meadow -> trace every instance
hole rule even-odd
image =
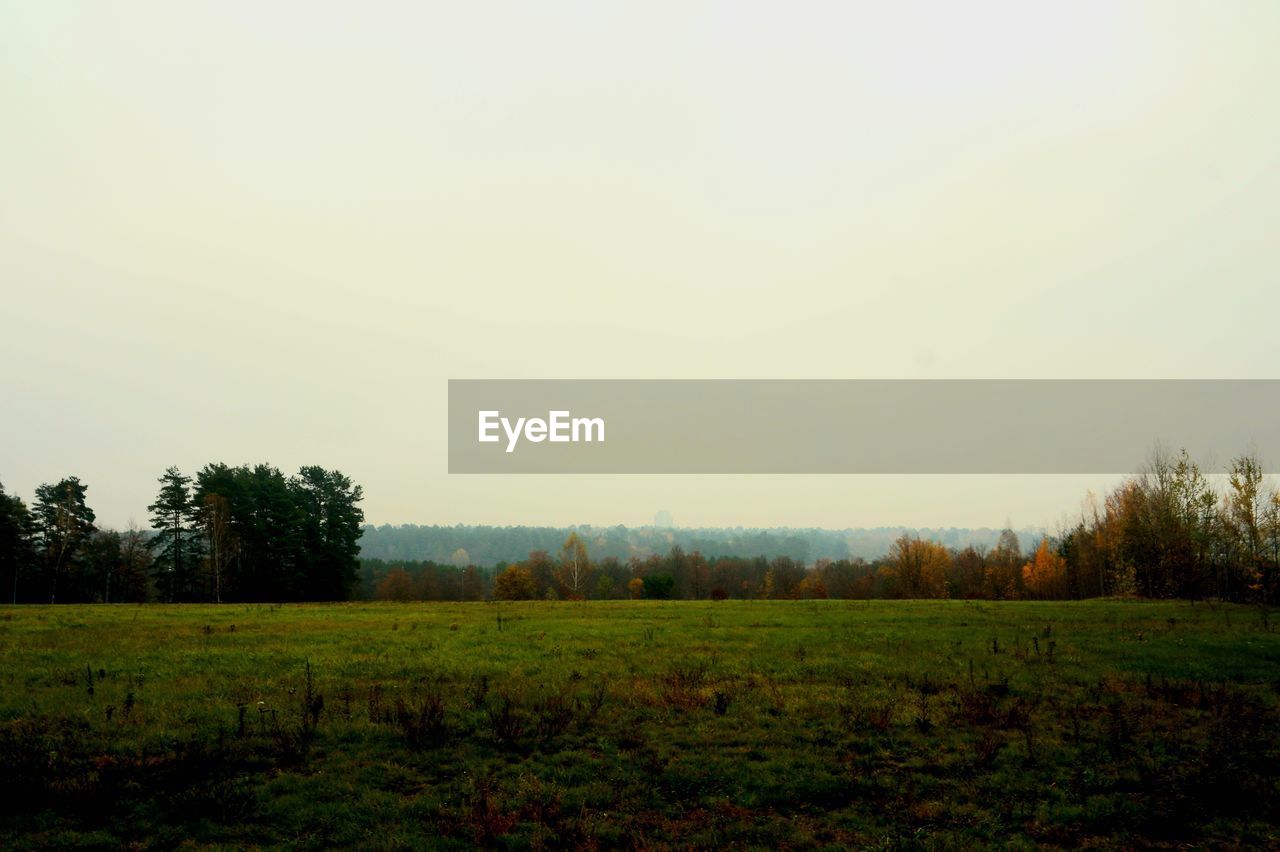
[[[0,847],[366,847],[815,847],[1280,845],[1280,633],[1267,610],[1235,605],[1109,600],[1084,602],[816,601],[436,603],[423,604],[19,606],[0,610]]]

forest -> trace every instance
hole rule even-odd
[[[520,561],[536,550],[556,551],[571,531],[588,542],[593,559],[617,558],[621,561],[666,553],[674,546],[709,556],[766,557],[785,556],[808,563],[823,559],[875,559],[887,553],[893,542],[905,531],[960,550],[969,545],[995,547],[1003,531],[999,528],[961,528],[853,527],[845,529],[803,528],[675,527],[668,521],[650,526],[523,526],[388,524],[366,525],[360,544],[362,558],[390,561],[411,560],[457,565],[491,565]],[[1046,531],[1040,527],[1026,527],[1015,530],[1022,548],[1033,548]]]
[[[1073,524],[1035,540],[1006,528],[992,542],[956,543],[957,531],[899,532],[872,558],[849,555],[848,532],[671,530],[658,528],[365,527],[361,487],[340,472],[309,465],[290,477],[270,465],[206,465],[191,478],[172,467],[161,476],[155,502],[149,505],[151,528],[119,531],[97,528],[84,483],[73,475],[37,488],[32,506],[0,489],[0,578],[11,602],[262,602],[360,600],[640,600],[948,598],[1002,600],[1062,600],[1112,596],[1274,602],[1280,597],[1280,497],[1257,457],[1246,453],[1232,460],[1226,477],[1209,477],[1187,453],[1155,450],[1141,473],[1128,477],[1100,500],[1089,494]],[[470,544],[440,558],[442,542]],[[494,557],[533,544],[522,557]]]
[[[0,492],[0,573],[12,603],[157,602],[267,602],[349,599],[356,584],[362,517],[362,488],[340,472],[307,465],[289,478],[270,464],[237,467],[216,463],[206,465],[192,478],[171,467],[160,478],[156,499],[149,507],[151,529],[100,529],[87,500],[88,486],[74,475],[38,487],[30,509],[19,497]]]

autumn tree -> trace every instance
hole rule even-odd
[[[1208,595],[1236,601],[1254,596],[1268,601],[1276,596],[1276,567],[1280,540],[1273,549],[1269,535],[1273,514],[1280,518],[1280,508],[1272,509],[1274,491],[1268,486],[1257,459],[1248,454],[1233,460],[1226,493],[1219,496],[1185,449],[1174,455],[1156,448],[1142,474],[1125,479],[1106,497],[1101,509],[1091,498],[1076,525],[1062,534],[1057,552],[1064,560],[1066,595],[1078,597],[1100,595],[1197,598]]]
[[[986,554],[984,561],[985,565],[985,597],[993,599],[1018,599],[1021,595],[1022,566],[1024,561],[1018,536],[1013,530],[1006,528],[1001,533],[994,548]]]
[[[556,567],[549,554],[544,550],[533,550],[529,554],[524,566],[528,571],[533,579],[535,586],[535,592],[534,597],[544,597],[548,589],[552,588],[555,582]]]
[[[1031,559],[1023,567],[1023,580],[1026,591],[1030,597],[1042,599],[1059,599],[1067,597],[1065,561],[1051,546],[1046,536],[1040,543]]]
[[[493,595],[495,599],[509,601],[531,600],[537,595],[537,589],[532,572],[526,567],[519,565],[513,565],[508,567],[497,576],[494,582]]]
[[[785,556],[779,556],[771,561],[763,579],[762,590],[762,596],[769,599],[792,599],[797,597],[800,584],[805,576],[804,564]]]
[[[463,571],[462,582],[462,598],[467,601],[482,601],[484,597],[484,580],[478,568],[474,565],[467,565]]]
[[[888,558],[888,567],[896,596],[908,598],[938,598],[947,596],[946,580],[950,563],[949,553],[941,544],[921,539],[917,536],[903,534],[894,543]]]
[[[806,575],[797,586],[796,595],[802,599],[826,599],[830,596],[823,580],[823,571],[816,569]]]
[[[840,559],[834,561],[821,559],[815,566],[815,572],[819,576],[822,587],[830,597],[843,599],[864,598],[871,597],[871,588],[874,581],[874,569],[863,560]]]
[[[1265,531],[1265,542],[1269,569],[1266,579],[1264,592],[1268,601],[1273,602],[1280,598],[1280,492],[1272,491],[1264,513]]]
[[[1268,599],[1275,595],[1274,569],[1267,561],[1267,524],[1272,495],[1266,483],[1260,462],[1253,454],[1246,454],[1233,459],[1229,476],[1229,487],[1225,499],[1226,522],[1234,547],[1238,578],[1254,595]]]
[[[952,597],[961,598],[979,598],[984,597],[987,578],[986,567],[986,549],[970,545],[954,554],[948,581]]]
[[[698,601],[708,596],[710,589],[710,568],[707,560],[700,551],[695,550],[688,555],[686,566],[687,583],[690,597]]]
[[[588,583],[594,571],[589,559],[586,546],[576,532],[571,532],[562,546],[555,575],[558,583],[565,591],[565,596],[572,599],[584,599],[589,588]]]
[[[406,602],[417,598],[415,584],[411,576],[404,567],[397,567],[390,571],[376,587],[375,598],[382,601]]]
[[[1080,514],[1074,525],[1063,531],[1059,537],[1058,551],[1066,561],[1066,570],[1073,597],[1081,598],[1106,595],[1107,566],[1107,552],[1100,532],[1102,517],[1098,499],[1090,490],[1082,502]]]
[[[1174,583],[1179,596],[1193,599],[1201,597],[1210,586],[1216,540],[1219,536],[1220,519],[1216,509],[1217,497],[1207,479],[1184,448],[1180,453],[1174,465],[1172,488],[1174,512],[1177,519],[1181,554]]]

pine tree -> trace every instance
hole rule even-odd
[[[36,544],[43,565],[50,603],[57,603],[60,585],[77,570],[84,545],[95,529],[95,513],[85,503],[87,487],[76,477],[68,477],[55,484],[43,484],[36,489],[36,501],[32,510]]]
[[[357,505],[363,498],[362,488],[338,471],[329,471],[317,466],[304,466],[289,484],[302,511],[305,566],[297,598],[318,600],[343,600],[348,597],[357,580],[359,548],[358,541],[363,531],[363,512]]]
[[[182,474],[176,467],[169,467],[158,480],[161,486],[155,502],[148,506],[153,528],[156,532],[154,543],[157,553],[153,563],[157,587],[163,599],[167,602],[191,599],[193,589],[194,570],[198,559],[198,540],[195,534],[195,507],[191,492],[191,478]]]
[[[1,589],[8,592],[12,603],[17,603],[19,598],[19,581],[29,570],[34,561],[32,546],[34,531],[33,519],[24,502],[15,495],[7,495],[0,484],[0,577]]]

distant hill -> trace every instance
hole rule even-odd
[[[429,560],[441,563],[488,565],[525,559],[531,550],[557,551],[571,530],[586,540],[592,560],[614,557],[620,560],[666,553],[675,545],[710,556],[787,556],[810,563],[819,559],[861,558],[871,560],[887,554],[893,540],[905,532],[941,542],[948,547],[993,546],[1001,533],[998,529],[877,527],[834,530],[815,528],[660,528],[649,526],[578,527],[367,525],[360,543],[362,557],[389,560]],[[1038,528],[1016,530],[1024,550],[1031,550],[1044,532]]]

